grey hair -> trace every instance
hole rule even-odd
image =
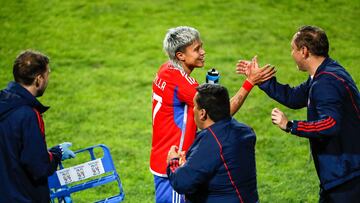
[[[178,68],[183,69],[179,61],[176,56],[176,52],[181,51],[179,52],[184,52],[186,47],[190,45],[195,41],[200,39],[200,33],[194,28],[186,26],[180,26],[178,27],[169,29],[166,35],[165,36],[163,43],[163,48],[170,60],[176,68]]]

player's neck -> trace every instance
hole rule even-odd
[[[189,75],[190,75],[194,68],[195,67],[189,67],[183,64],[182,65],[182,66],[185,72]]]
[[[192,71],[193,71],[195,67],[190,66],[185,63],[182,61],[181,60],[179,66],[180,64],[182,68],[185,72],[186,73],[189,75],[190,75]]]
[[[204,127],[205,128],[207,128],[214,124],[215,122],[210,119],[209,118],[206,122],[205,120]]]
[[[187,74],[190,75],[194,68],[190,69],[192,68],[186,68],[188,69],[184,69]]]
[[[323,62],[325,59],[325,57],[321,56],[312,56],[313,58],[309,64],[309,67],[308,72],[310,76],[314,76],[317,70]]]
[[[213,125],[215,122],[208,117],[207,116],[206,120],[200,121],[202,122],[197,123],[198,126],[197,127],[202,130],[207,128]]]
[[[21,84],[20,85],[33,95],[35,98],[37,95],[37,91],[34,85],[27,85],[29,86]]]

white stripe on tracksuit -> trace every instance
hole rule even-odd
[[[172,193],[172,203],[181,203],[181,195],[177,193],[177,192],[173,190]]]
[[[181,129],[182,131],[179,146],[179,151],[182,151],[183,145],[184,140],[186,131],[187,115],[188,106],[189,105],[185,104],[184,109],[184,113],[182,129]],[[172,203],[182,203],[181,199],[181,195],[177,193],[177,192],[173,190],[172,193]]]
[[[181,136],[180,140],[179,149],[177,150],[182,151],[183,145],[184,140],[186,131],[187,117],[188,106],[189,105],[185,104],[184,109],[183,122],[181,130]]]

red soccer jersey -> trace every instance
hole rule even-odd
[[[175,145],[179,147],[182,134],[182,128],[186,129],[184,133],[183,144],[182,150],[186,152],[195,139],[196,129],[196,125],[194,121],[193,106],[193,98],[196,93],[197,81],[183,71],[175,68],[169,61],[161,66],[153,82],[152,109],[152,120],[153,126],[152,145],[150,161],[150,170],[155,175],[166,177],[166,169],[167,165],[166,161],[168,152],[171,146]]]

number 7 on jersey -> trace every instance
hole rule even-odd
[[[153,122],[154,124],[154,120],[156,115],[160,108],[162,104],[162,97],[153,92],[153,97],[152,95],[153,102],[155,101],[157,102],[153,110]]]

